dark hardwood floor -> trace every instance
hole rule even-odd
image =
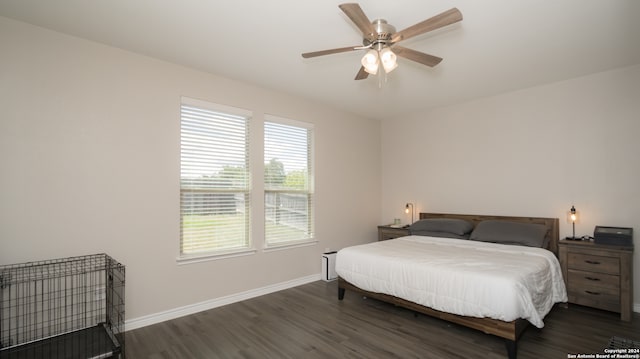
[[[422,315],[415,316],[413,312],[347,291],[344,301],[337,300],[337,283],[317,281],[312,283],[161,323],[126,332],[126,354],[128,359],[143,358],[153,359],[166,358],[507,358],[503,339]],[[640,341],[640,315],[635,312],[632,323],[620,322],[618,314],[571,305],[567,308],[556,306],[545,319],[545,326],[541,330],[529,325],[518,344],[518,358],[567,358],[569,354],[590,354],[601,353],[613,335]]]

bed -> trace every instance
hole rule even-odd
[[[558,246],[558,218],[548,218],[428,213],[420,213],[418,222],[411,227],[412,235],[343,249],[338,252],[336,264],[339,291],[338,297],[341,301],[348,290],[481,331],[505,339],[508,357],[515,359],[517,354],[517,341],[524,330],[530,323],[541,329],[544,317],[556,303],[568,301],[557,256]]]

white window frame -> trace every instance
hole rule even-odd
[[[177,260],[179,264],[199,262],[214,259],[233,257],[252,254],[256,252],[251,236],[252,218],[251,212],[252,182],[251,144],[252,140],[251,133],[251,119],[254,114],[250,111],[234,107],[216,104],[186,97],[182,97],[180,109],[180,132],[182,140],[182,110],[183,106],[189,106],[204,110],[208,110],[233,116],[245,117],[246,122],[245,133],[246,139],[245,156],[246,160],[245,164],[248,175],[248,180],[246,188],[229,190],[219,189],[183,188],[182,171],[182,154],[181,159],[180,192],[182,201],[183,191],[187,192],[192,191],[204,191],[207,193],[227,193],[242,194],[244,197],[245,224],[244,233],[246,240],[246,245],[237,248],[214,250],[196,253],[184,253],[183,248],[183,214],[182,203],[180,209],[180,237]],[[181,139],[181,154],[183,150],[183,145]]]
[[[266,129],[269,123],[280,125],[289,126],[307,130],[307,188],[302,190],[284,189],[271,189],[264,178],[263,180],[264,190],[264,195],[263,218],[265,223],[264,250],[272,250],[289,248],[293,246],[310,245],[317,243],[315,236],[315,200],[314,189],[315,185],[314,140],[314,128],[313,124],[280,117],[272,115],[266,114],[264,116],[263,142],[264,146],[263,152],[266,155],[268,145],[267,140]],[[307,196],[307,226],[306,233],[300,238],[296,238],[270,243],[268,237],[268,231],[267,227],[270,221],[267,217],[269,213],[267,196],[274,195],[278,196],[282,194],[289,194],[298,195],[303,194]],[[264,157],[263,161],[265,165],[271,161],[271,158]]]

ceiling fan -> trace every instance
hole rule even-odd
[[[430,67],[435,66],[442,61],[442,58],[397,45],[401,41],[461,21],[463,16],[457,8],[453,8],[407,28],[398,32],[385,19],[378,19],[370,21],[359,5],[355,3],[346,3],[338,6],[363,33],[363,46],[352,46],[312,52],[303,53],[302,58],[309,58],[326,55],[357,50],[368,50],[361,61],[362,65],[354,80],[366,79],[369,74],[376,75],[381,64],[386,73],[393,71],[397,66],[396,57],[399,56]]]

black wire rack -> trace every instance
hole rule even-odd
[[[616,336],[612,336],[614,337],[611,337],[607,348],[610,349],[634,349],[639,350],[640,348],[640,341],[636,341],[631,339],[624,338]],[[633,353],[637,354],[637,352]]]
[[[125,274],[125,267],[106,254],[91,255],[0,266],[0,359],[71,358],[124,358]]]

